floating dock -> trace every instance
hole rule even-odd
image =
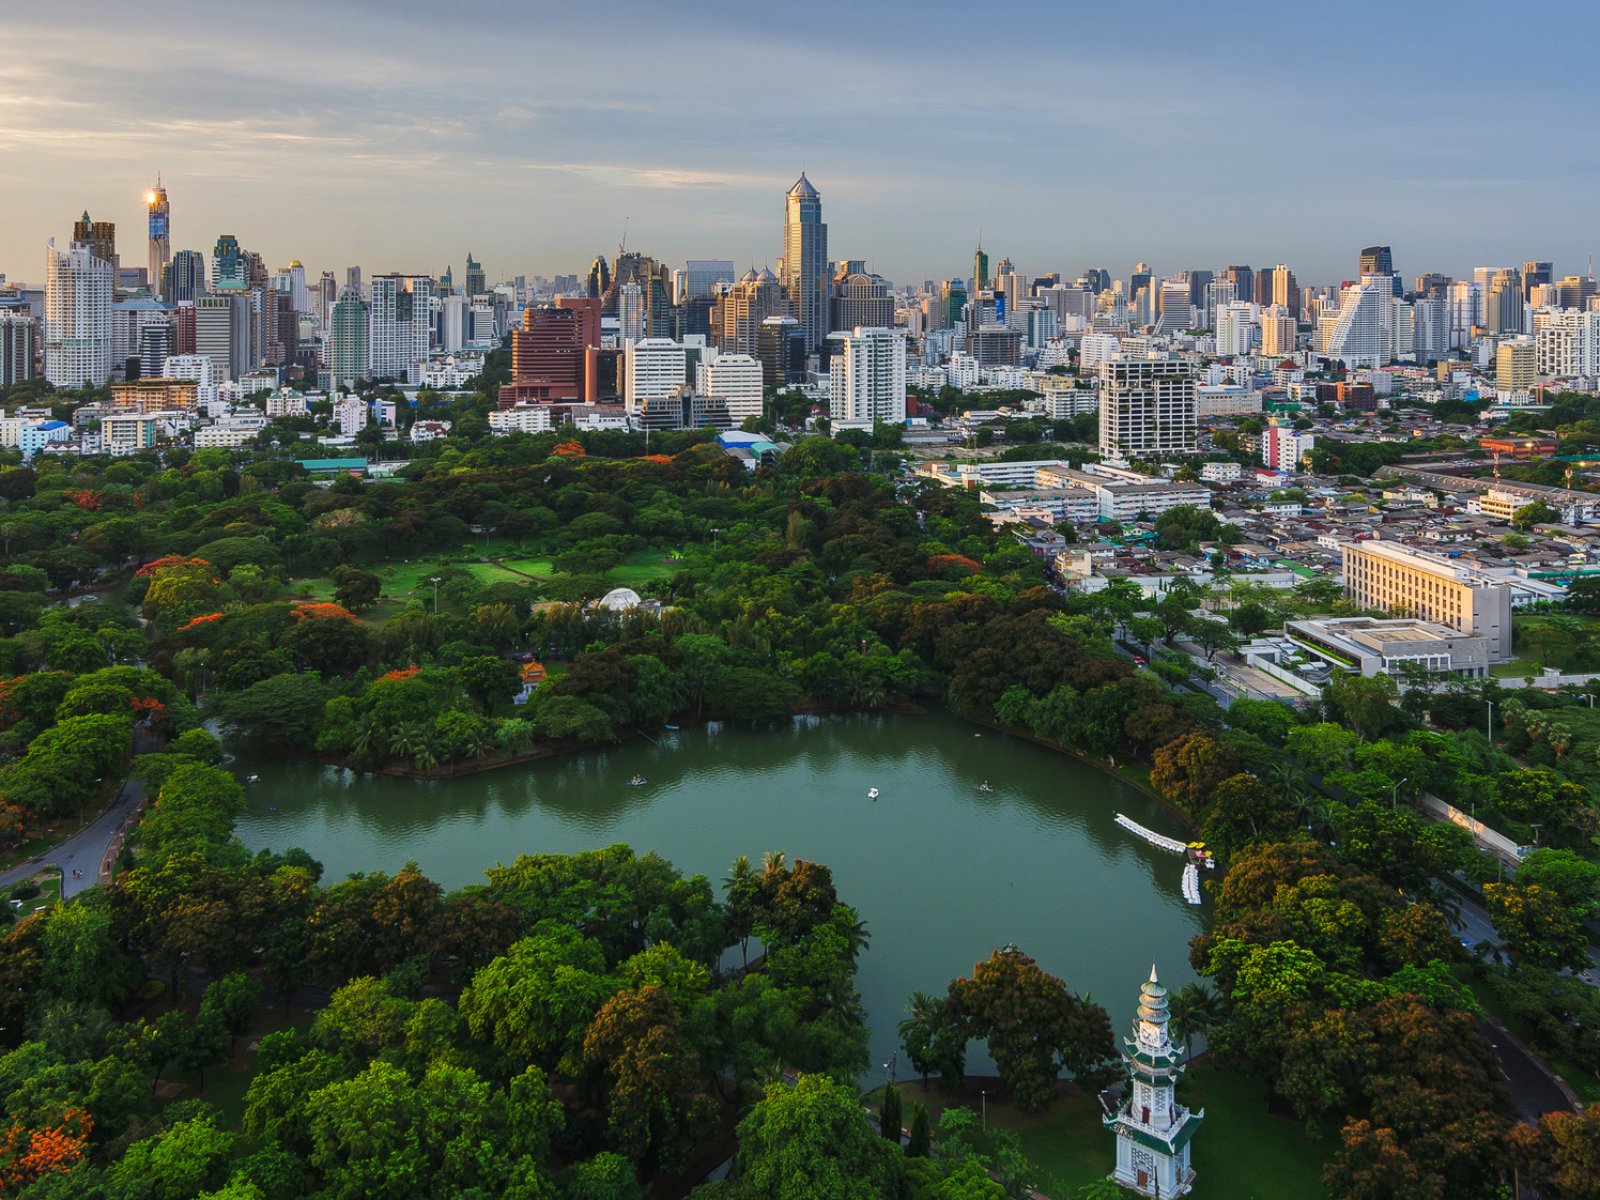
[[[1142,826],[1125,815],[1117,812],[1114,819],[1116,823],[1157,848],[1176,854],[1184,854],[1189,847],[1185,842],[1159,834]]]
[[[1197,906],[1202,903],[1199,881],[1199,874],[1197,865],[1190,863],[1185,866],[1183,872],[1181,886],[1183,897],[1188,904]]]

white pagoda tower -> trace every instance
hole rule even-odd
[[[1195,1175],[1190,1163],[1190,1143],[1205,1114],[1185,1109],[1176,1103],[1175,1086],[1185,1068],[1168,1034],[1168,990],[1158,982],[1154,965],[1148,982],[1143,985],[1132,1037],[1124,1040],[1124,1060],[1129,1079],[1128,1090],[1118,1110],[1104,1118],[1104,1124],[1117,1134],[1117,1161],[1113,1179],[1120,1185],[1156,1199],[1184,1196],[1191,1191]]]

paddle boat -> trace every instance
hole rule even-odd
[[[880,795],[879,788],[873,787],[869,789],[867,794],[869,799],[876,801]]]

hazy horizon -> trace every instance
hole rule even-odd
[[[1135,11],[1040,0],[981,10],[940,0],[911,9],[815,2],[804,11],[713,2],[685,11],[623,0],[604,11],[491,2],[458,11],[480,22],[442,21],[430,5],[350,0],[336,7],[291,0],[235,29],[192,0],[153,0],[135,7],[90,0],[58,13],[7,11],[8,56],[0,64],[0,157],[12,186],[0,235],[0,272],[16,282],[42,282],[45,240],[65,244],[79,212],[115,222],[124,266],[145,264],[144,194],[160,173],[172,203],[172,248],[209,252],[219,233],[232,233],[274,267],[299,258],[313,278],[322,270],[461,272],[471,250],[491,279],[578,273],[620,241],[678,267],[688,258],[730,258],[741,268],[777,263],[784,192],[804,168],[823,195],[831,258],[861,258],[899,284],[968,273],[979,231],[993,264],[1008,255],[1025,276],[1103,266],[1120,278],[1141,258],[1158,271],[1287,262],[1307,285],[1352,278],[1361,246],[1388,243],[1402,276],[1548,258],[1560,275],[1585,270],[1596,136],[1563,101],[1583,77],[1600,20],[1592,6],[1563,0],[1520,22],[1485,4],[1343,5],[1334,21],[1249,0],[1218,11],[1157,1]]]

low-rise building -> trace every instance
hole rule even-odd
[[[1363,617],[1287,621],[1284,632],[1305,649],[1331,663],[1366,676],[1397,673],[1405,664],[1415,664],[1434,674],[1451,674],[1477,678],[1489,674],[1490,649],[1487,637],[1463,632],[1449,626],[1417,619],[1380,619]]]

